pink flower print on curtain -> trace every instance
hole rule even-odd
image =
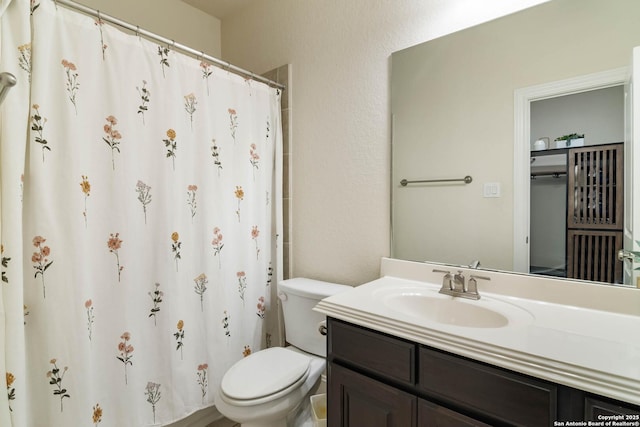
[[[229,108],[228,110],[230,121],[230,130],[234,143],[236,142],[236,132],[238,125],[238,120],[237,113],[235,109]]]
[[[103,137],[103,141],[110,147],[111,151],[112,169],[115,170],[115,165],[114,154],[116,151],[120,153],[120,147],[122,136],[118,130],[114,129],[118,122],[116,118],[112,114],[105,119],[108,123],[103,126],[103,129],[107,136]]]
[[[251,230],[251,237],[253,241],[254,239],[256,250],[256,258],[258,261],[259,257],[260,249],[259,250],[258,243],[259,231],[258,226],[253,226]]]
[[[220,228],[216,227],[215,227],[213,231],[214,235],[212,242],[212,243],[214,250],[214,257],[217,256],[218,258],[219,264],[219,268],[221,268],[221,252],[224,246],[222,242],[223,238]]]
[[[90,195],[91,187],[91,186],[88,180],[87,176],[83,175],[81,176],[82,180],[80,184],[82,193],[83,193],[84,199],[84,209],[83,214],[85,225],[85,229],[87,226],[88,215],[87,206],[87,200]]]
[[[195,284],[194,289],[195,287],[195,291],[200,297],[201,312],[202,310],[203,312],[203,295],[207,288],[206,286],[208,282],[207,276],[203,273],[202,273],[194,279]]]
[[[124,370],[125,384],[128,384],[127,364],[132,366],[132,355],[134,348],[129,342],[131,338],[131,334],[129,332],[125,332],[119,337],[122,341],[118,343],[117,347],[119,354],[115,357],[122,362],[124,366]]]
[[[79,88],[77,68],[74,63],[66,60],[67,59],[62,59],[61,64],[65,70],[66,78],[66,89],[68,93],[69,99],[73,105],[77,116],[77,109],[76,98]]]
[[[121,279],[121,271],[125,268],[120,265],[119,254],[119,249],[121,248],[123,241],[119,237],[119,233],[114,233],[116,234],[111,233],[107,243],[108,248],[110,253],[113,253],[116,257],[116,262],[118,278],[119,283]]]
[[[257,308],[257,313],[256,313],[259,318],[264,319],[266,309],[265,300],[264,296],[260,296],[258,299]]]
[[[206,82],[207,94],[209,97],[209,78],[212,74],[211,68],[211,64],[209,64],[203,61],[200,61],[200,66],[202,70],[202,77],[205,81]]]
[[[102,26],[104,25],[104,21],[99,18],[94,21],[94,23],[98,28],[100,32],[100,44],[102,55],[103,62],[105,59],[105,53],[108,46],[104,43],[104,37],[103,30]]]
[[[259,169],[259,163],[260,157],[258,154],[256,144],[251,144],[250,149],[250,157],[249,161],[252,166],[253,175],[253,179],[255,182],[255,171]]]
[[[51,151],[51,147],[48,145],[48,141],[44,137],[44,126],[47,121],[47,119],[41,116],[39,109],[41,107],[37,104],[33,104],[32,109],[34,110],[34,114],[31,117],[31,130],[36,133],[34,138],[35,142],[41,145],[42,153],[42,157],[43,163],[45,160],[45,150]]]
[[[68,393],[67,389],[63,387],[62,382],[67,371],[68,371],[68,367],[64,367],[62,370],[57,367],[57,360],[54,358],[49,361],[53,366],[52,370],[48,371],[46,375],[49,380],[49,384],[54,386],[53,395],[60,398],[60,409],[63,413],[63,399],[72,397]]]
[[[197,382],[200,386],[201,392],[202,405],[205,403],[205,397],[207,393],[208,389],[208,381],[207,374],[208,364],[204,364],[198,365],[197,372]]]
[[[33,266],[36,271],[34,277],[35,279],[39,275],[41,276],[43,292],[43,298],[46,298],[45,279],[44,274],[47,269],[52,265],[53,261],[49,261],[48,257],[51,251],[49,247],[42,244],[47,240],[40,236],[35,236],[33,239],[33,244],[37,249],[32,256],[32,261],[35,265]]]

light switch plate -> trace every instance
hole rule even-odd
[[[483,190],[483,197],[488,198],[494,198],[501,197],[501,188],[500,183],[484,183]]]

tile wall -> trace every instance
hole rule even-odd
[[[291,206],[292,200],[290,174],[290,169],[292,156],[290,127],[291,111],[290,103],[291,97],[291,65],[287,64],[264,73],[263,76],[271,80],[286,86],[281,100],[282,118],[283,146],[283,234],[282,238],[283,246],[283,278],[287,279],[291,277],[292,266],[290,257],[291,251],[292,236],[291,223]]]

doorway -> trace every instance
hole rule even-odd
[[[568,268],[567,260],[572,258],[573,252],[567,248],[567,234],[575,235],[575,231],[567,221],[567,215],[571,213],[567,202],[573,194],[569,194],[567,169],[571,148],[580,147],[602,147],[606,145],[623,143],[624,137],[624,87],[620,85],[534,101],[530,105],[531,174],[530,187],[530,253],[529,272],[533,273],[559,277],[579,277],[575,268]],[[555,139],[574,134],[585,137],[569,142]],[[592,228],[589,224],[585,224],[581,230]]]
[[[531,145],[532,130],[531,117],[531,106],[533,102],[619,86],[623,85],[629,80],[629,67],[622,67],[616,69],[528,87],[516,90],[514,96],[514,210],[513,270],[519,272],[526,273],[530,272],[530,217]]]

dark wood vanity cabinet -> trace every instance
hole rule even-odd
[[[469,426],[551,426],[557,421],[598,420],[598,415],[624,414],[640,414],[640,407],[589,394],[578,390],[465,358],[338,320],[328,318],[328,427],[446,427]]]

